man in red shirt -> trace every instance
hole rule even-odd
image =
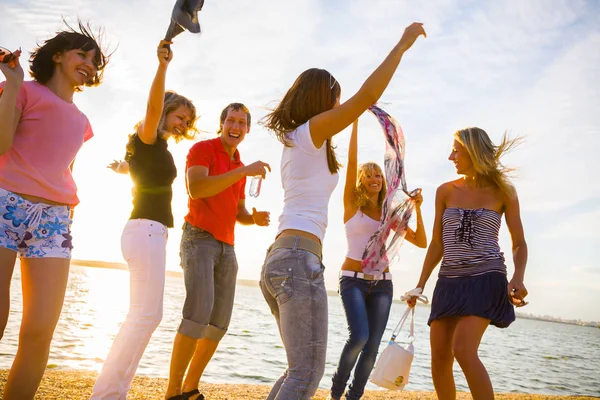
[[[250,130],[251,116],[248,109],[242,103],[232,103],[221,112],[219,137],[197,143],[190,149],[186,164],[186,174],[189,212],[185,218],[181,244],[181,258],[186,290],[186,297],[182,312],[183,317],[174,341],[170,370],[169,382],[166,399],[182,399],[201,400],[205,398],[197,389],[201,376],[229,325],[233,306],[236,280],[238,266],[234,249],[234,229],[236,221],[242,224],[265,226],[269,225],[269,212],[249,212],[245,205],[245,185],[247,176],[265,176],[271,166],[261,161],[246,166],[241,162],[238,147]],[[189,369],[182,388],[182,381],[189,364]]]

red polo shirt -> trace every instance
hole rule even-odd
[[[218,240],[234,246],[234,230],[238,209],[239,199],[245,199],[245,190],[246,178],[244,177],[223,191],[211,197],[196,199],[188,198],[189,212],[184,219],[194,226],[210,233]],[[209,176],[217,176],[245,165],[240,160],[239,150],[235,150],[233,161],[223,147],[220,137],[213,139],[199,142],[192,146],[188,154],[186,164],[186,173],[188,168],[195,166],[207,166]]]

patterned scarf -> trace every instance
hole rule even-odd
[[[363,254],[362,265],[364,274],[377,275],[381,274],[392,261],[397,257],[399,248],[404,238],[414,207],[411,197],[416,194],[416,190],[409,193],[407,189],[404,167],[405,142],[403,133],[396,120],[376,105],[369,107],[369,111],[375,115],[382,127],[386,142],[386,149],[384,162],[387,185],[387,192],[382,207],[382,213],[378,230],[370,238]],[[390,231],[394,231],[390,238]]]

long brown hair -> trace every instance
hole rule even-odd
[[[465,147],[471,159],[474,168],[477,174],[493,183],[504,193],[510,196],[514,196],[515,191],[509,179],[511,174],[516,169],[506,167],[500,162],[500,158],[505,154],[513,149],[518,145],[524,141],[523,137],[509,138],[507,134],[505,133],[500,144],[496,146],[491,140],[486,132],[482,129],[475,127],[458,130],[454,135],[454,138]]]
[[[196,109],[191,100],[173,91],[166,91],[164,99],[163,110],[158,126],[158,137],[165,133],[164,123],[167,115],[183,105],[190,110],[190,120],[187,125],[187,129],[181,134],[171,135],[177,143],[184,139],[193,139],[198,132],[195,124],[198,118],[196,114]],[[139,121],[134,128],[135,132],[129,135],[129,139],[126,148],[127,157],[130,158],[134,152],[134,138],[137,134],[143,123],[143,121]]]
[[[323,69],[311,68],[301,73],[274,110],[265,117],[261,123],[265,127],[274,132],[278,140],[286,146],[291,146],[287,135],[308,121],[313,117],[319,114],[332,109],[340,97],[341,87],[329,72]],[[337,172],[341,166],[338,161],[330,138],[326,140],[327,160],[329,169],[332,174]]]

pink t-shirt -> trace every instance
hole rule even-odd
[[[12,147],[4,154],[0,156],[0,188],[18,193],[36,196],[60,203],[68,204],[73,206],[79,203],[76,186],[69,167],[84,142],[91,138],[93,134],[89,120],[74,104],[64,101],[45,86],[34,81],[27,81],[22,84],[15,106],[21,111],[21,117],[16,130]],[[4,81],[0,85],[0,94],[4,89]]]

